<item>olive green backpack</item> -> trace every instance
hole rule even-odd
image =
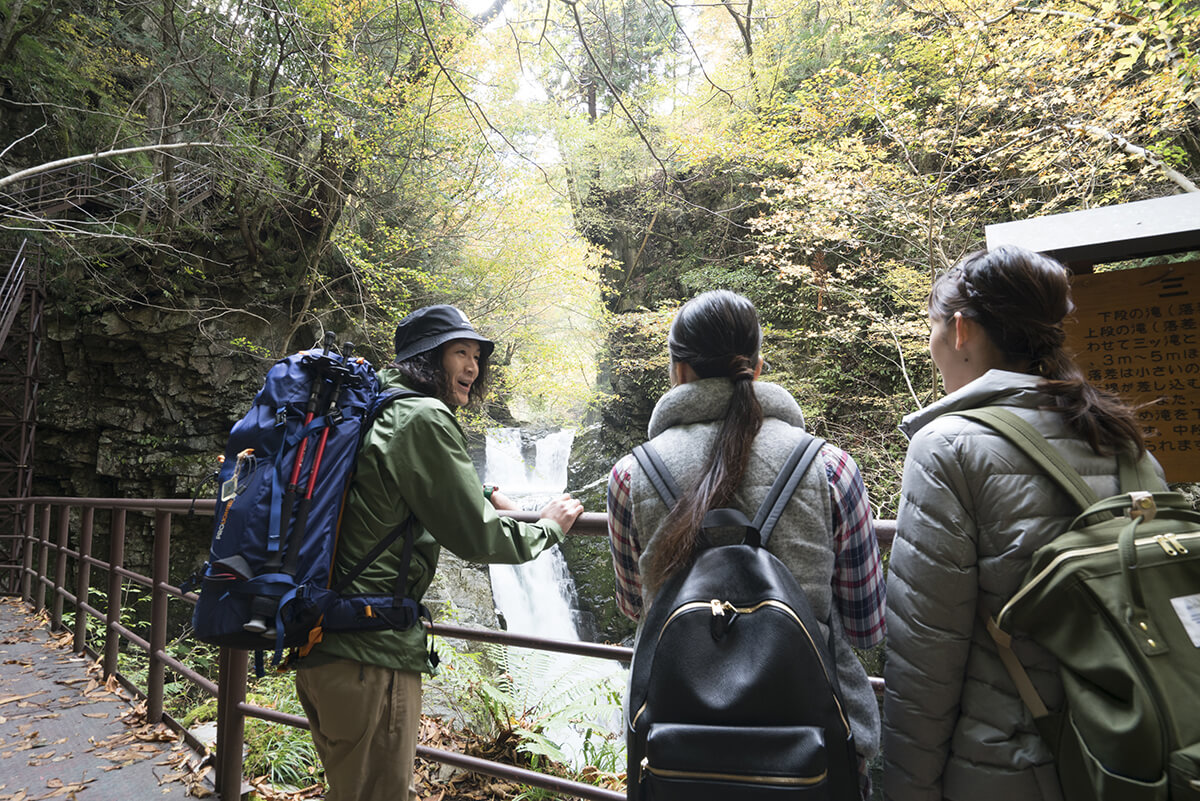
[[[1067,530],[1034,553],[1031,567],[1020,588],[987,625],[1000,655],[1055,759],[1059,782],[1067,801],[1102,799],[1126,801],[1200,801],[1200,516],[1180,493],[1144,491],[1162,485],[1148,459],[1121,465],[1121,495],[1099,499],[1067,461],[1032,426],[1006,409],[992,408],[957,413],[993,428],[1029,456],[1075,500],[1082,511]],[[1066,702],[1063,710],[1049,711],[1009,645],[1014,631],[1026,635],[1058,658]]]

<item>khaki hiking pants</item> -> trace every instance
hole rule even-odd
[[[400,671],[348,660],[338,661],[296,670],[296,686],[299,699],[309,719],[313,741],[325,771],[328,789],[325,801],[418,801],[418,796],[412,785],[414,764],[421,711],[421,677],[419,673]]]

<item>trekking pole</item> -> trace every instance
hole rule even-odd
[[[299,545],[302,541],[307,527],[307,519],[327,442],[330,428],[340,422],[340,413],[337,405],[343,388],[350,373],[350,369],[343,365],[338,365],[334,370],[334,381],[330,404],[330,419],[323,429],[316,448],[304,496],[301,500],[296,515],[296,520],[283,563],[283,572],[289,575],[295,575],[300,550]],[[351,343],[346,343],[346,349],[342,352],[347,353]]]
[[[281,514],[280,549],[273,561],[276,567],[282,563],[282,552],[285,548],[285,536],[292,511],[299,482],[299,478],[308,444],[308,437],[306,434],[299,442],[296,455],[281,506]],[[312,385],[306,407],[302,430],[308,426],[314,418],[318,398],[330,349],[336,334],[330,331],[325,334],[322,355],[317,361],[317,376]]]
[[[281,500],[278,548],[271,552],[263,568],[264,573],[278,572],[283,564],[283,554],[289,547],[288,531],[309,436],[306,432],[299,441],[288,482]],[[327,331],[324,337],[322,355],[317,359],[316,375],[311,383],[309,395],[306,403],[304,419],[300,431],[304,432],[314,418],[318,399],[322,388],[325,364],[336,335],[331,331]],[[267,633],[268,622],[275,614],[275,602],[268,596],[254,596],[251,606],[252,619],[243,625],[243,629],[250,633]]]

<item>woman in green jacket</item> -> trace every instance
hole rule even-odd
[[[350,487],[334,570],[355,566],[386,534],[405,524],[415,527],[415,543],[407,575],[406,595],[420,601],[432,581],[442,546],[469,562],[523,563],[561,541],[582,510],[581,504],[564,493],[541,510],[539,522],[529,525],[498,515],[496,510],[517,508],[500,493],[483,489],[453,410],[483,396],[493,343],[477,333],[463,313],[452,306],[429,306],[409,314],[396,328],[396,360],[379,374],[382,390],[407,388],[424,394],[396,399],[386,407],[365,438],[358,455],[356,475]],[[421,673],[433,673],[423,625],[403,630],[329,633],[300,664],[295,683],[328,781],[327,801],[416,800],[412,779],[421,707]],[[370,563],[346,591],[351,594],[391,594],[403,560],[403,536]]]

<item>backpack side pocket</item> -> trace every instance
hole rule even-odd
[[[1200,743],[1195,743],[1171,754],[1169,761],[1169,767],[1170,797],[1172,801],[1200,801]]]
[[[1059,778],[1066,801],[1094,801],[1098,799],[1118,799],[1128,801],[1177,801],[1174,795],[1168,795],[1168,776],[1164,773],[1156,780],[1146,781],[1112,772],[1090,751],[1068,713],[1062,729],[1062,734],[1056,754]],[[1193,767],[1199,760],[1195,760],[1200,754],[1194,754]]]

